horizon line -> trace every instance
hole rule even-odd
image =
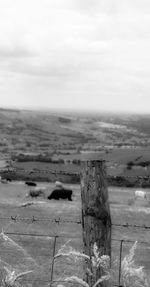
[[[64,108],[48,107],[50,108],[45,107],[21,106],[8,106],[2,105],[4,106],[0,106],[0,110],[7,110],[14,111],[12,110],[23,111],[27,111],[48,112],[55,112],[70,113],[87,114],[87,113],[94,114],[102,113],[103,114],[116,114],[133,115],[150,115],[150,112],[142,111],[129,111],[119,110],[121,111],[115,110],[98,110],[82,109]]]

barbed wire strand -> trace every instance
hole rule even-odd
[[[22,218],[16,215],[12,215],[14,216],[6,217],[0,217],[0,220],[11,220],[16,222],[19,221],[27,221],[38,222],[42,221],[47,222],[45,221],[56,223],[72,223],[79,224],[83,223],[81,221],[81,219],[73,220],[63,219],[59,217],[60,218],[38,218],[34,216],[30,217],[24,217]]]
[[[11,220],[16,222],[19,221],[28,221],[35,222],[46,221],[54,223],[67,223],[82,224],[82,220],[80,219],[74,220],[70,220],[63,218],[57,217],[59,218],[39,218],[34,216],[30,217],[24,217],[22,218],[17,215],[12,215],[14,216],[6,217],[0,217],[0,220]],[[126,223],[113,223],[110,225],[118,227],[131,228],[135,228],[150,229],[150,226],[146,225],[142,225]]]
[[[131,224],[127,223],[122,224],[118,223],[113,223],[110,225],[114,226],[119,227],[131,228],[129,227],[135,228],[150,229],[150,226],[144,225]]]
[[[41,169],[43,170],[35,169],[37,170],[31,169],[32,170],[28,169],[28,170],[20,168],[14,168],[8,169],[10,168],[0,169],[0,173],[10,173],[21,172],[30,174],[39,173],[53,174],[57,175],[56,174],[72,176],[79,176],[81,175],[81,171],[73,172],[66,171],[62,170],[47,170]],[[113,179],[122,178],[131,179],[129,178],[146,179],[150,179],[150,175],[121,175],[123,174],[118,175],[114,175],[108,174],[107,176],[108,180],[109,178]]]

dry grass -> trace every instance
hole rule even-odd
[[[104,275],[99,278],[95,283],[93,286],[94,287],[95,287],[100,283],[111,278],[110,261],[110,257],[106,255],[100,256],[100,254],[97,246],[96,243],[93,246],[93,255],[91,259],[88,255],[87,255],[78,251],[74,250],[71,246],[67,246],[67,244],[63,245],[62,247],[55,256],[55,260],[56,259],[62,256],[63,257],[70,257],[77,262],[77,260],[89,260],[91,263],[93,270],[95,269],[96,270],[100,267],[103,271]],[[85,287],[89,287],[89,284],[82,279],[75,275],[73,276],[68,277],[64,278],[61,278],[60,281],[73,282],[80,284],[80,285]],[[91,271],[87,269],[87,273],[91,276],[93,277],[94,275]]]
[[[17,287],[21,286],[19,282],[19,280],[21,277],[33,272],[35,271],[31,270],[21,271],[22,267],[21,265],[20,268],[14,267],[13,267],[5,261],[0,258],[0,269],[2,270],[3,274],[2,283],[4,287]],[[22,251],[22,256],[25,256],[32,261],[33,259],[30,257],[29,256],[23,248],[14,241],[4,234],[3,229],[0,235],[0,237],[1,241],[4,242],[5,245],[9,247],[9,250],[17,248],[17,250]],[[33,262],[32,263],[33,265]]]
[[[11,270],[8,268],[4,266],[4,269],[6,273],[2,281],[2,282],[5,287],[19,287],[20,285],[20,283],[18,281],[19,278],[23,276],[32,272],[34,271],[28,271],[19,273],[17,270]]]
[[[138,266],[135,261],[135,253],[137,246],[137,241],[136,241],[130,250],[128,255],[125,256],[122,262],[122,267],[121,272],[123,284],[124,287],[128,286],[137,287],[149,287],[150,285],[150,278],[146,273],[144,269],[144,266]]]
[[[100,254],[97,246],[96,243],[93,246],[93,255],[91,259],[90,258],[90,257],[85,254],[72,249],[71,246],[67,247],[67,244],[64,245],[55,257],[55,259],[60,257],[61,256],[72,257],[76,262],[79,258],[85,260],[91,260],[92,267],[96,269],[101,268],[105,274],[99,278],[92,287],[95,287],[100,283],[104,281],[110,281],[112,284],[114,281],[114,276],[115,270],[110,269],[110,257],[106,255],[100,256]],[[139,266],[136,264],[134,256],[135,256],[135,252],[137,247],[137,243],[136,241],[129,251],[129,254],[126,255],[122,261],[121,267],[122,266],[121,272],[122,280],[123,287],[131,286],[134,287],[149,287],[150,285],[150,278],[146,273],[144,269],[144,266]],[[69,277],[63,278],[60,279],[66,282],[74,282],[84,287],[89,287],[89,284],[82,279],[75,275]],[[90,276],[94,276],[93,275],[90,270],[87,270],[87,272]],[[66,286],[60,285],[64,287]],[[63,250],[65,249],[66,251]]]
[[[92,277],[95,270],[99,268],[103,271],[103,275],[94,283],[92,287],[96,287],[100,283],[104,281],[108,281],[113,282],[114,276],[115,271],[110,268],[110,257],[106,255],[101,256],[96,243],[93,246],[92,250],[93,254],[92,259],[87,255],[72,248],[69,244],[70,240],[68,240],[60,249],[56,255],[55,254],[54,260],[59,260],[60,257],[65,257],[70,258],[76,262],[80,261],[89,260],[92,266],[93,273],[87,269],[87,273]],[[143,266],[137,266],[135,258],[135,254],[137,247],[137,240],[122,261],[121,267],[121,273],[122,283],[124,287],[130,286],[135,287],[150,287],[150,277],[146,273]],[[0,268],[4,270],[3,275],[2,283],[4,287],[21,287],[19,280],[21,277],[35,271],[29,270],[22,271],[18,268],[14,268],[6,262],[0,259]],[[67,282],[76,283],[84,287],[89,287],[89,284],[81,278],[75,274],[65,278],[63,278],[63,274],[59,280],[59,282],[63,281]],[[13,248],[17,247],[23,249],[11,239],[2,232],[0,235],[3,240]],[[66,286],[60,285],[64,287]],[[59,286],[60,284],[56,285]]]

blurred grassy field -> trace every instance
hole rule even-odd
[[[1,252],[0,259],[13,268],[23,271],[30,270],[34,272],[22,277],[22,286],[47,286],[51,278],[52,262],[54,251],[54,244],[55,242],[55,254],[66,242],[68,250],[72,247],[79,251],[83,249],[82,242],[82,231],[81,224],[76,223],[81,219],[81,210],[80,185],[65,185],[73,190],[73,202],[63,200],[57,201],[54,200],[50,201],[45,198],[40,198],[34,199],[26,198],[26,194],[30,189],[22,182],[12,182],[7,184],[0,184],[0,227],[13,241],[6,241],[1,234],[0,239],[0,246]],[[135,189],[110,187],[109,190],[109,197],[112,221],[113,224],[117,223],[120,224],[128,223],[134,225],[149,225],[150,207],[150,189],[146,189],[149,200],[135,200],[133,195]],[[119,260],[120,240],[124,240],[123,247],[123,257],[127,254],[134,241],[145,241],[148,243],[139,243],[138,246],[136,258],[137,263],[144,265],[147,271],[150,269],[150,230],[143,228],[123,227],[112,225],[112,262],[116,263],[111,265],[117,270],[119,269]],[[67,276],[75,275],[82,276],[83,272],[82,267],[82,262],[75,261],[67,258],[56,259],[54,263],[53,276],[53,281],[62,280]],[[47,187],[47,196],[54,188],[54,183],[39,183],[39,185]],[[24,203],[34,201],[32,205],[24,207],[20,206]],[[0,277],[3,278],[3,268],[1,268]],[[62,222],[58,223],[54,221],[60,218]],[[14,219],[17,215],[18,220],[12,220],[11,215]],[[35,219],[40,219],[37,221],[33,221],[33,215]],[[116,283],[118,274],[116,272]],[[55,241],[55,235],[58,236]]]

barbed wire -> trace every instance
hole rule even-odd
[[[129,227],[136,228],[141,228],[146,229],[150,229],[150,226],[144,225],[131,224],[127,223],[122,224],[120,223],[113,223],[110,225],[114,226],[121,227],[131,228]]]
[[[9,217],[3,216],[5,217],[0,217],[0,220],[11,220],[16,222],[19,221],[25,221],[38,222],[42,222],[40,221],[55,223],[59,224],[64,223],[82,224],[82,220],[79,218],[76,220],[61,218],[62,217],[54,218],[44,218],[40,217],[40,218],[34,216],[30,217],[21,217],[17,215],[13,215]],[[127,223],[129,222],[123,223],[116,223],[112,222],[111,225],[112,226],[127,228],[137,228],[146,229],[150,229],[150,226],[143,224],[144,225],[135,224]]]
[[[45,221],[59,224],[64,223],[82,224],[82,220],[81,219],[73,220],[72,219],[70,220],[63,218],[57,217],[59,218],[44,218],[40,217],[40,218],[34,216],[30,217],[23,217],[23,218],[17,215],[12,215],[14,216],[6,217],[0,217],[0,220],[11,220],[16,222],[19,221],[23,221],[40,222],[42,221],[47,222]],[[125,223],[111,223],[111,226],[113,226],[127,228],[137,228],[146,229],[150,229],[150,226],[144,224],[142,225],[135,224],[131,224],[127,222]]]
[[[150,179],[150,176],[146,176],[142,175],[144,176],[138,175],[129,175],[131,176],[123,175],[107,175],[107,178],[110,178],[108,177],[116,179],[123,178],[128,179],[129,177],[129,179],[133,178],[142,179]]]
[[[44,221],[44,222],[46,221],[55,223],[59,224],[60,223],[70,223],[81,224],[81,219],[73,220],[64,219],[59,217],[60,218],[39,218],[34,216],[30,217],[24,217],[22,218],[17,215],[12,215],[14,216],[6,217],[0,217],[0,220],[5,220],[20,221],[29,221],[33,222]]]
[[[47,170],[41,169],[43,170],[37,169],[35,170],[33,169],[14,168],[6,168],[4,169],[0,169],[0,174],[9,173],[17,173],[21,172],[29,174],[29,175],[38,173],[53,174],[69,176],[81,176],[81,171],[72,172],[61,170]],[[121,178],[129,179],[133,179],[135,178],[140,179],[148,179],[146,180],[150,179],[150,175],[125,175],[119,174],[121,175],[115,175],[107,174],[107,178],[110,179],[123,179]]]
[[[9,169],[10,168],[6,169],[2,169],[1,168],[0,173],[10,172],[8,173],[18,172],[22,172],[31,174],[36,173],[41,173],[52,174],[56,174],[69,175],[71,176],[78,175],[79,177],[80,173],[81,172],[72,172],[60,170],[47,170],[41,169],[43,170],[38,169],[34,170],[35,169],[28,169],[28,170],[21,168],[13,168]]]

